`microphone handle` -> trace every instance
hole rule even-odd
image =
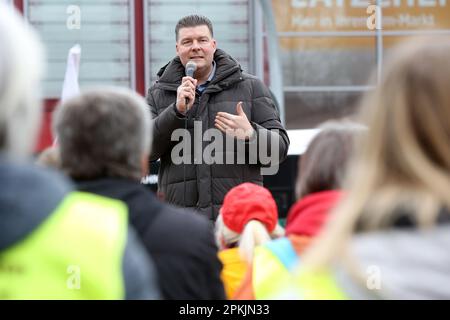
[[[186,107],[185,112],[187,112],[190,110],[188,108],[189,98],[185,98],[185,109]]]

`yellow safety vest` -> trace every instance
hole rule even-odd
[[[253,268],[253,284],[255,299],[301,299],[308,300],[329,299],[331,300],[347,298],[343,292],[336,283],[333,276],[328,270],[320,271],[312,271],[302,268],[298,269],[300,264],[300,259],[297,255],[288,238],[279,238],[255,249]]]
[[[106,198],[88,193],[74,192],[65,197],[53,213],[32,232],[23,239],[0,253],[0,299],[123,299],[125,295],[124,282],[122,270],[122,260],[126,243],[127,227],[127,207],[120,201]]]

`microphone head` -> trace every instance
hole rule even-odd
[[[194,61],[190,60],[186,63],[185,70],[186,76],[188,76],[193,77],[195,70],[196,72],[197,67],[196,63]]]

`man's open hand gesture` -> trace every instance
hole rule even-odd
[[[228,135],[235,137],[241,140],[247,140],[254,134],[254,130],[247,117],[242,107],[242,102],[238,102],[236,109],[237,115],[232,114],[224,112],[218,112],[216,116],[215,123],[215,127]]]

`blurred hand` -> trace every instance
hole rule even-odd
[[[191,109],[194,103],[195,99],[195,90],[197,83],[197,79],[188,76],[182,77],[182,83],[177,89],[177,94],[176,107],[181,114],[186,114],[186,111]],[[188,105],[186,105],[186,98],[189,100]]]
[[[241,140],[247,140],[254,134],[254,130],[242,108],[242,102],[237,102],[236,109],[237,115],[230,114],[225,112],[218,112],[216,116],[215,123],[215,127],[228,135],[235,137]]]

